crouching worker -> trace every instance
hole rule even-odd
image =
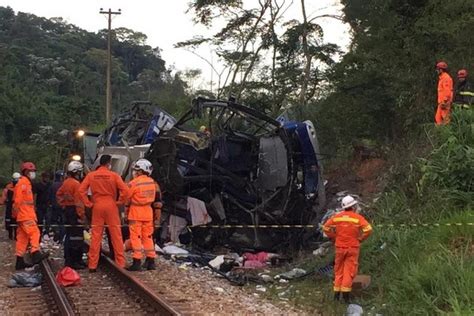
[[[358,270],[358,260],[360,247],[360,243],[366,239],[372,232],[372,228],[365,218],[360,214],[357,206],[358,202],[353,197],[348,195],[342,199],[342,211],[330,218],[323,226],[323,231],[331,240],[335,241],[334,289],[335,300],[339,300],[341,292],[346,303],[350,302],[351,296],[352,284]]]
[[[40,252],[39,239],[40,241],[40,231],[37,224],[37,219],[35,209],[34,197],[32,187],[32,180],[34,180],[36,176],[36,166],[31,162],[24,162],[21,166],[21,176],[14,188],[13,197],[13,206],[12,217],[16,219],[17,224],[16,257],[16,263],[15,267],[17,271],[31,266],[24,262],[24,257],[29,244],[30,246],[31,260],[33,264],[39,263],[49,255]]]
[[[84,245],[83,228],[82,226],[85,222],[85,211],[79,195],[80,180],[82,180],[83,170],[83,166],[81,162],[77,161],[71,161],[68,165],[67,177],[62,184],[56,194],[56,198],[59,205],[63,208],[66,227],[66,232],[64,246],[64,250],[65,266],[68,266],[74,269],[84,269],[88,266],[82,260]]]
[[[156,254],[153,241],[154,223],[154,212],[156,215],[156,207],[161,208],[161,203],[154,203],[158,195],[159,197],[159,186],[150,176],[152,172],[152,164],[147,159],[138,159],[133,166],[133,178],[129,183],[129,194],[128,196],[129,206],[127,210],[127,216],[130,234],[130,242],[133,254],[133,264],[127,269],[130,271],[140,271],[142,267],[141,259],[143,258],[142,249],[146,257],[143,267],[147,270],[155,270],[155,260]]]

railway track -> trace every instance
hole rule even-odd
[[[172,296],[160,294],[158,295],[140,280],[129,272],[116,265],[114,261],[102,254],[101,263],[96,273],[90,273],[84,270],[78,271],[81,276],[81,285],[64,288],[58,285],[54,276],[62,266],[51,260],[43,260],[40,266],[43,276],[43,287],[32,292],[31,288],[16,289],[15,294],[18,301],[17,308],[9,315],[138,315],[184,315],[197,314],[188,303]]]

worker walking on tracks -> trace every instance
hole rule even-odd
[[[435,121],[436,125],[442,125],[450,123],[450,115],[451,107],[453,99],[453,81],[451,77],[447,72],[448,67],[447,62],[441,61],[436,64],[436,70],[439,76],[438,85],[437,110],[435,116]]]
[[[130,233],[130,241],[133,254],[133,264],[127,269],[131,271],[140,271],[142,266],[141,260],[143,256],[142,248],[146,256],[144,268],[148,270],[155,270],[155,260],[156,254],[153,240],[154,224],[153,220],[161,214],[161,204],[157,199],[160,195],[159,193],[160,189],[158,185],[150,176],[152,172],[152,166],[151,162],[145,159],[140,159],[133,164],[133,178],[128,184],[130,189],[128,197],[129,205],[127,212],[127,216]]]
[[[474,87],[472,87],[468,79],[468,73],[466,69],[460,69],[457,73],[457,78],[458,80],[456,85],[454,101],[455,105],[459,106],[459,107],[468,109],[474,101]]]
[[[111,155],[102,155],[100,158],[100,166],[94,171],[89,173],[82,182],[79,189],[80,197],[85,206],[92,209],[91,234],[91,241],[88,256],[89,257],[88,266],[90,272],[96,272],[99,259],[102,237],[104,229],[104,225],[107,225],[109,230],[116,263],[121,267],[125,267],[125,261],[120,218],[118,207],[117,205],[125,203],[128,193],[128,188],[119,175],[111,170]],[[92,194],[92,202],[87,195],[89,188]]]
[[[15,268],[18,270],[28,267],[24,260],[24,256],[30,244],[31,262],[36,265],[49,255],[40,252],[39,239],[40,241],[40,231],[37,224],[37,219],[35,209],[34,197],[32,187],[32,182],[36,177],[36,166],[31,162],[24,162],[21,166],[21,173],[22,175],[15,186],[13,197],[13,208],[12,217],[16,219],[18,227],[17,229],[16,252],[16,263]]]
[[[357,201],[352,196],[348,195],[342,199],[342,206],[343,210],[332,217],[323,225],[323,231],[330,239],[335,240],[335,248],[334,285],[335,300],[339,300],[341,292],[345,301],[349,304],[353,280],[357,273],[358,267],[358,260],[360,247],[360,243],[366,239],[372,232],[372,227],[363,216],[358,213]]]
[[[68,165],[66,179],[56,193],[57,203],[63,208],[66,227],[66,232],[64,246],[64,251],[65,265],[75,269],[84,269],[86,266],[82,259],[84,245],[83,228],[82,226],[85,222],[85,212],[83,204],[80,199],[79,190],[80,184],[80,180],[82,180],[83,166],[81,162],[77,161],[71,161]]]
[[[7,230],[8,234],[10,240],[15,240],[15,232],[14,225],[16,225],[16,222],[14,218],[12,218],[13,199],[14,188],[21,176],[19,172],[13,173],[11,182],[8,183],[4,189],[1,199],[0,204],[5,206],[5,229]]]

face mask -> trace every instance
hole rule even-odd
[[[32,180],[34,180],[36,177],[36,172],[34,171],[30,171],[28,175],[28,177]]]

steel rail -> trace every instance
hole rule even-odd
[[[57,283],[48,258],[41,261],[40,266],[46,283],[49,288],[59,311],[62,316],[71,316],[75,315],[74,311],[65,293],[59,284]]]
[[[101,260],[109,269],[113,273],[127,285],[131,288],[138,294],[151,306],[156,309],[159,315],[183,315],[171,305],[158,296],[147,286],[140,281],[140,280],[133,276],[127,271],[119,266],[111,259],[103,253],[101,253]]]

